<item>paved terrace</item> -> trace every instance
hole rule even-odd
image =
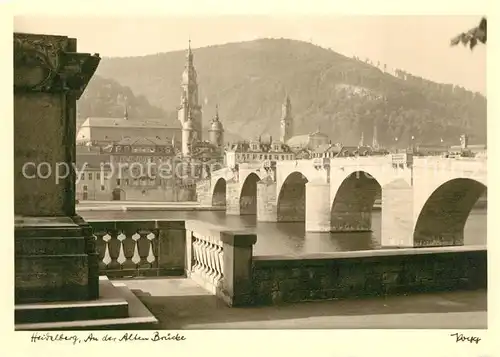
[[[421,294],[409,296],[400,296],[366,299],[310,302],[277,306],[242,308],[230,308],[219,299],[202,288],[190,279],[176,278],[153,278],[149,279],[117,280],[115,284],[126,284],[158,319],[160,329],[311,329],[319,328],[330,329],[390,329],[395,328],[452,329],[487,329],[487,294],[485,290],[445,293]]]

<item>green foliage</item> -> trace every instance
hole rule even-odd
[[[358,144],[361,131],[369,142],[374,124],[378,127],[379,144],[391,145],[397,136],[399,145],[406,145],[413,134],[417,142],[436,143],[442,138],[449,143],[457,143],[460,133],[468,133],[475,140],[486,143],[486,97],[457,86],[435,83],[399,70],[390,74],[383,71],[386,65],[366,63],[305,42],[281,39],[264,39],[254,41],[206,47],[193,50],[200,89],[200,101],[203,106],[205,126],[214,114],[215,105],[219,104],[220,117],[227,131],[237,133],[246,138],[264,135],[278,137],[281,105],[287,92],[291,96],[296,134],[311,132],[319,128],[334,140],[349,144]],[[131,88],[167,113],[175,111],[180,102],[180,80],[185,61],[185,52],[178,51],[140,57],[116,58],[104,58],[98,69],[99,76],[111,78]],[[123,110],[114,103],[112,89],[103,87],[105,82],[98,77],[92,80],[86,93],[88,97],[80,100],[86,104],[81,109],[91,107],[90,112],[98,113],[97,105],[104,111],[122,115]],[[100,99],[104,92],[108,99]]]

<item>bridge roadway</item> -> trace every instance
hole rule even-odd
[[[231,168],[223,168],[213,172],[210,178],[197,182],[197,194],[199,203],[203,206],[224,207],[228,215],[256,215],[259,222],[304,222],[307,232],[363,232],[371,230],[371,214],[373,205],[377,197],[382,197],[382,227],[381,244],[386,247],[440,246],[463,245],[463,230],[470,211],[480,197],[487,197],[487,171],[485,159],[451,159],[432,157],[414,157],[404,154],[377,157],[340,158],[269,162],[258,164],[243,163]]]
[[[470,291],[446,293],[422,294],[407,296],[382,297],[369,299],[313,302],[275,306],[244,308],[230,308],[219,299],[202,288],[190,279],[174,278],[121,280],[114,283],[126,284],[159,320],[159,329],[313,329],[321,328],[330,329],[394,328],[399,329],[487,329],[487,291]]]

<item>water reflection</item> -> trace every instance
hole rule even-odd
[[[107,219],[111,220],[116,219],[197,219],[215,224],[222,225],[235,230],[247,229],[256,233],[258,238],[254,251],[256,255],[295,254],[341,251],[349,251],[373,249],[380,249],[381,219],[381,211],[374,211],[372,217],[372,232],[354,233],[315,233],[305,232],[304,222],[290,223],[278,223],[256,222],[256,215],[238,216],[226,216],[224,212],[182,212],[160,211],[135,212],[110,211],[105,213]],[[465,228],[465,244],[486,244],[487,222],[487,211],[483,209],[476,209],[471,212]],[[90,221],[94,219],[102,219],[103,212],[81,212],[82,217]]]

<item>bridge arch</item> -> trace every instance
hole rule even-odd
[[[226,194],[227,184],[225,179],[221,177],[216,181],[212,194],[212,206],[218,207],[222,207],[226,206]]]
[[[372,212],[376,199],[381,197],[381,183],[367,172],[361,171],[355,171],[349,174],[343,179],[335,192],[331,207],[331,232],[367,231],[371,231],[372,221]]]
[[[433,246],[456,245],[462,245],[464,241],[464,229],[469,215],[472,209],[480,197],[487,193],[487,186],[479,181],[469,178],[456,178],[447,181],[434,190],[424,204],[418,215],[415,225],[413,236],[415,246]]]
[[[239,201],[240,209],[240,215],[256,215],[257,211],[257,184],[260,180],[260,177],[254,172],[252,172],[246,176],[242,185],[241,190]]]
[[[282,185],[277,200],[277,218],[278,222],[305,222],[305,206],[306,184],[308,180],[303,174],[297,171],[294,171],[287,176]]]

